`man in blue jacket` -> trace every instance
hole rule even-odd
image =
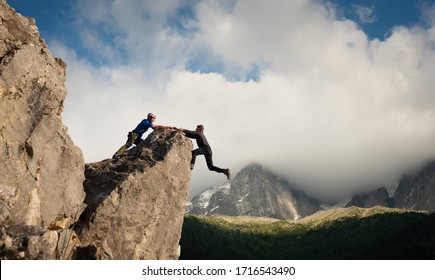
[[[138,144],[142,139],[141,138],[144,133],[150,128],[155,129],[153,130],[159,129],[163,129],[167,128],[174,129],[175,127],[164,126],[160,125],[155,125],[152,123],[156,120],[156,115],[152,113],[147,114],[147,119],[143,119],[137,126],[134,130],[128,133],[128,138],[126,143],[114,154],[112,158],[116,159],[120,156],[129,148],[134,144]]]
[[[225,174],[228,180],[231,178],[230,169],[224,169],[214,166],[212,156],[212,150],[204,134],[203,133],[204,129],[204,125],[197,125],[196,130],[192,131],[180,128],[177,129],[184,132],[187,137],[195,139],[198,146],[198,148],[192,151],[191,169],[193,169],[196,159],[196,155],[204,155],[206,160],[207,166],[209,170]]]

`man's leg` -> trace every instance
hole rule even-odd
[[[192,151],[191,167],[191,170],[193,170],[193,166],[194,167],[197,155],[201,155],[205,153],[204,149],[202,148],[198,148]]]
[[[128,138],[126,143],[114,154],[112,158],[117,158],[124,153],[127,149],[131,147],[133,143],[137,138],[137,134],[133,132],[129,132],[128,134]]]
[[[220,173],[224,173],[224,169],[220,168],[216,166],[214,166],[212,156],[212,154],[205,154],[205,157],[208,169],[212,171],[214,171]]]
[[[214,171],[220,173],[224,173],[227,177],[228,181],[229,179],[230,181],[231,177],[230,169],[223,169],[216,166],[214,166],[212,157],[212,153],[205,153],[205,157],[207,164],[209,170]]]

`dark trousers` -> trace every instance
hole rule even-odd
[[[198,148],[192,151],[192,157],[191,164],[194,165],[196,160],[196,157],[199,155],[204,155],[206,160],[207,166],[209,170],[214,171],[220,173],[224,173],[224,169],[217,167],[213,165],[212,152],[211,148],[209,147],[204,147],[202,148]]]

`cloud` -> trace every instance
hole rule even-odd
[[[402,27],[394,29],[391,35],[383,41],[369,40],[355,22],[336,18],[334,9],[316,1],[240,1],[122,1],[110,1],[105,5],[95,7],[93,1],[79,1],[77,20],[78,32],[96,32],[101,35],[99,44],[86,45],[107,64],[91,64],[89,58],[81,57],[62,43],[50,43],[53,52],[67,61],[67,84],[69,94],[65,103],[64,119],[74,140],[84,152],[87,161],[95,161],[110,157],[125,142],[127,134],[150,110],[158,115],[157,123],[193,129],[201,123],[213,148],[215,164],[221,167],[230,167],[234,173],[251,161],[257,161],[301,186],[304,190],[320,199],[338,200],[359,191],[381,185],[394,186],[401,174],[419,166],[435,156],[435,103],[433,75],[435,71],[434,27],[409,29]],[[206,187],[224,183],[225,176],[207,170],[199,158],[192,176],[191,195]],[[100,42],[105,42],[108,51],[98,54]]]
[[[373,7],[370,7],[358,5],[352,5],[354,11],[358,17],[359,21],[364,24],[369,24],[373,23],[377,21],[377,19],[375,15],[375,12]]]
[[[422,2],[420,8],[422,15],[423,20],[427,22],[428,25],[433,26],[435,23],[435,3]]]

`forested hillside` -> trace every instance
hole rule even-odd
[[[321,212],[298,221],[293,221],[246,217],[186,215],[183,226],[181,242],[182,251],[180,259],[316,259],[435,259],[435,214],[377,207],[369,209],[353,208],[335,209]]]

